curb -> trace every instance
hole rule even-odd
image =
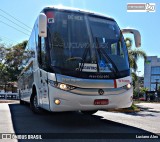
[[[0,98],[0,103],[9,103],[18,102],[20,100],[1,100]]]

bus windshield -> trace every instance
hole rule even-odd
[[[129,70],[128,54],[124,40],[119,28],[116,22],[103,17],[99,17],[85,14],[71,12],[67,12],[51,11],[54,13],[50,14],[51,12],[50,10],[48,13],[46,12],[48,19],[48,30],[49,28],[48,36],[51,66],[54,68],[61,68],[62,70],[71,71],[92,72],[96,73],[100,72],[107,73],[113,73],[117,74],[117,73],[122,71]],[[49,15],[53,15],[52,20],[49,19]]]

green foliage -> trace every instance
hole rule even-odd
[[[127,47],[128,49],[129,58],[130,66],[134,73],[135,72],[136,72],[138,68],[137,63],[139,58],[144,58],[142,59],[146,60],[146,56],[147,56],[145,52],[143,50],[137,49],[132,49],[132,44],[133,42],[131,38],[127,38],[125,39],[126,43],[127,41],[131,41],[129,42],[131,43],[129,47],[129,43]]]
[[[0,78],[1,76],[0,80],[0,84],[5,83],[6,83],[9,78],[9,76],[8,78],[9,74],[5,65],[1,63],[0,64]]]
[[[27,43],[27,41],[23,41],[23,42],[13,46],[9,48],[7,48],[1,45],[0,48],[0,53],[2,53],[2,51],[5,53],[2,57],[1,55],[0,70],[0,75],[2,76],[0,80],[2,82],[13,81],[17,81],[17,78],[20,73],[22,70],[22,62],[25,57],[24,54],[24,50]]]
[[[146,60],[146,53],[144,51],[137,49],[132,49],[134,50],[130,49],[128,50],[129,58],[130,66],[133,71],[136,72],[138,68],[137,63],[139,58],[144,58],[142,59]]]
[[[138,80],[138,78],[135,72],[133,72],[131,73],[133,84],[134,90],[135,88],[136,83]]]
[[[131,107],[130,107],[127,109],[133,110],[137,110],[138,108],[136,105],[132,104]]]
[[[134,89],[136,85],[136,83],[138,80],[138,78],[136,72],[138,68],[138,67],[137,63],[140,58],[144,59],[144,62],[146,60],[146,56],[147,56],[145,52],[143,50],[137,49],[132,49],[132,42],[133,42],[131,38],[127,38],[125,39],[131,42],[130,46],[126,46],[128,47],[129,63],[130,62],[131,73],[133,82]]]
[[[128,49],[132,47],[133,42],[130,38],[126,37],[128,38],[125,38],[125,42]]]
[[[140,88],[140,93],[145,94],[143,93],[147,93],[145,92],[149,90],[150,89],[143,87]]]
[[[135,88],[133,91],[133,98],[136,99],[137,99],[139,95],[137,90],[136,92]]]

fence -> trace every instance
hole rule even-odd
[[[0,99],[9,99],[18,100],[19,98],[19,94],[17,93],[0,93]]]

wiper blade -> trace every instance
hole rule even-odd
[[[112,64],[113,68],[111,68],[111,66],[107,64],[106,64],[109,69],[113,72],[116,77],[118,72],[118,75],[120,73],[117,67],[110,57],[109,56],[103,49],[99,47],[99,43],[97,38],[96,36],[96,41],[98,49],[97,50],[100,55],[103,55],[107,62],[110,62]]]
[[[79,67],[79,71],[82,72],[84,65],[87,55],[87,54],[89,50],[89,45],[87,45],[82,57],[82,60]]]

